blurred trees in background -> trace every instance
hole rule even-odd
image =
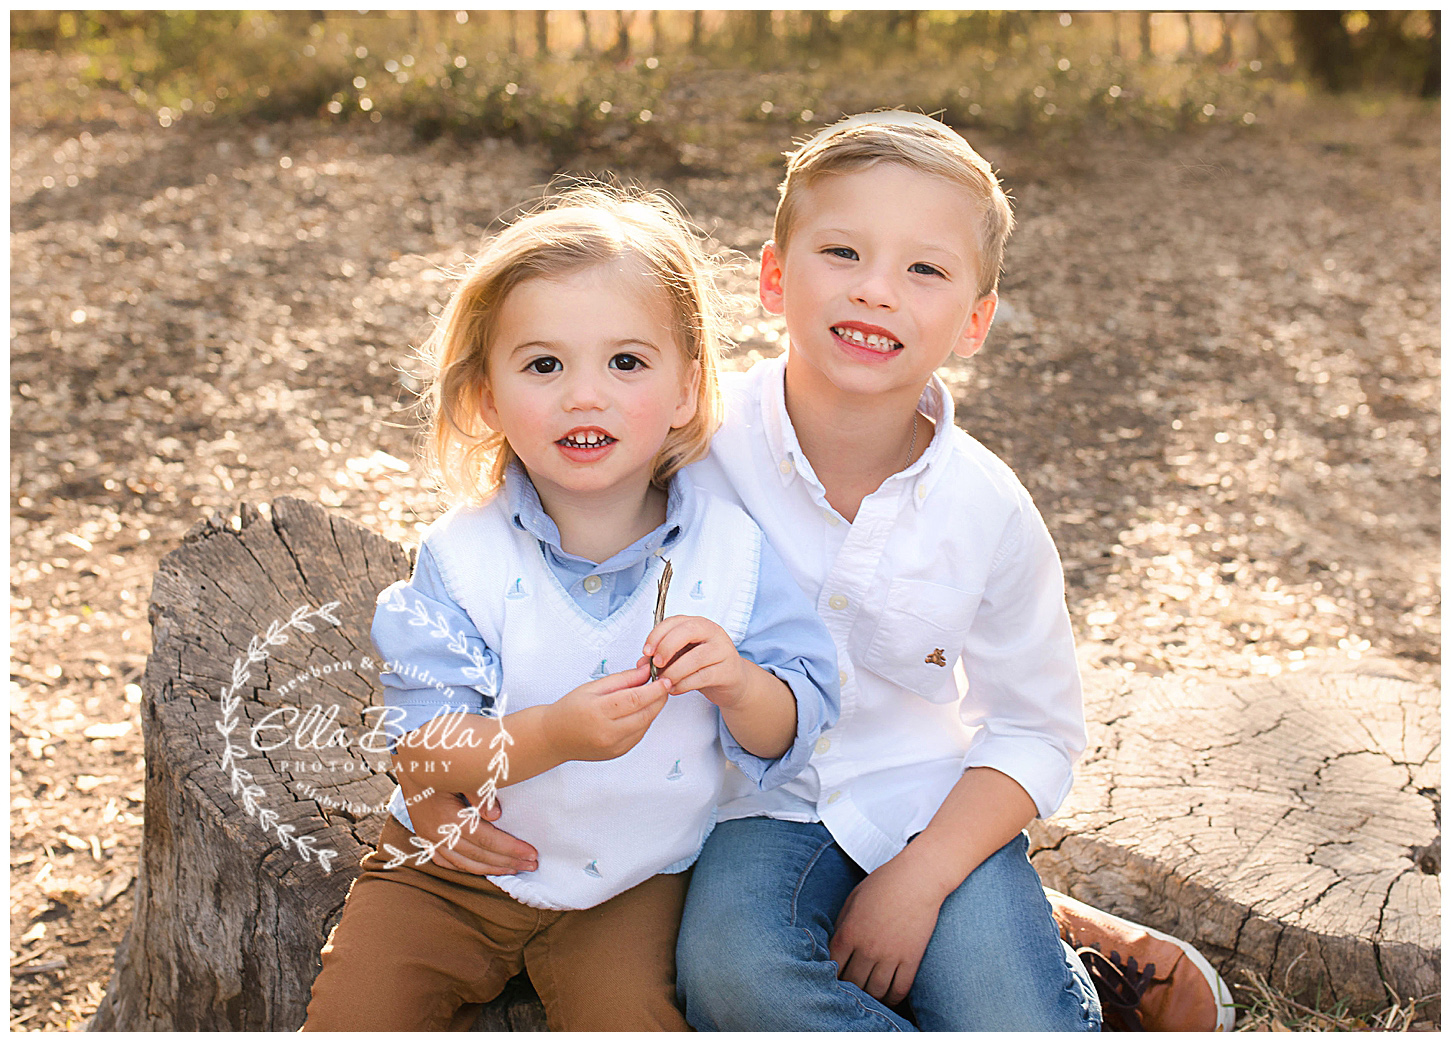
[[[64,86],[82,103],[90,91],[123,90],[165,124],[202,117],[319,118],[330,120],[402,120],[424,138],[502,136],[543,143],[557,152],[624,139],[687,144],[702,122],[703,83],[716,82],[715,115],[733,119],[823,122],[845,110],[898,105],[942,113],[953,124],[1029,132],[1126,125],[1179,129],[1202,122],[1252,123],[1278,90],[1393,91],[1428,97],[1439,96],[1440,11],[1118,12],[817,10],[800,11],[339,11],[13,11],[10,46],[61,52],[82,61],[82,71]]]

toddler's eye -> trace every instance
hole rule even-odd
[[[611,368],[627,372],[645,368],[645,362],[636,355],[628,353],[622,353],[613,357],[610,362]]]
[[[858,259],[858,254],[854,249],[847,247],[827,247],[823,252],[832,256],[850,260]]]
[[[525,367],[526,371],[542,374],[551,374],[560,370],[562,366],[559,360],[549,355],[531,360]]]
[[[944,273],[939,269],[929,264],[921,262],[912,264],[909,270],[916,274],[945,277]]]

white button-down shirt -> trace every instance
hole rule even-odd
[[[924,456],[865,498],[850,525],[830,505],[785,411],[783,355],[724,378],[728,415],[707,459],[691,468],[698,483],[742,504],[759,523],[835,638],[842,680],[840,720],[817,744],[809,766],[795,780],[769,792],[751,792],[745,778],[729,772],[720,820],[761,815],[824,823],[844,850],[868,872],[893,858],[931,819],[966,767],[991,766],[1018,781],[1044,817],[1058,809],[1072,785],[1072,765],[1086,745],[1080,685],[1060,563],[1050,535],[1025,489],[1002,461],[954,425],[952,397],[935,375],[918,404],[937,427]]]

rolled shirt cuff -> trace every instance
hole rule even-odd
[[[719,738],[726,756],[761,791],[772,789],[795,778],[808,764],[822,729],[822,700],[818,697],[800,697],[797,692],[815,692],[815,685],[805,672],[787,667],[773,666],[767,670],[784,682],[791,689],[796,702],[797,730],[792,746],[782,756],[772,759],[758,757],[744,749],[735,739],[722,719]]]

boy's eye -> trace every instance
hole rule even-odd
[[[945,277],[945,273],[932,265],[922,262],[917,262],[910,266],[909,270],[916,274]]]
[[[610,367],[622,371],[628,372],[646,368],[646,363],[636,355],[628,353],[621,353],[613,357],[610,362]]]
[[[559,371],[563,367],[558,359],[550,356],[544,356],[531,360],[525,367],[526,371],[541,374],[551,374]]]
[[[858,259],[858,254],[854,249],[847,247],[827,247],[823,252],[830,255],[844,259],[853,260]]]

